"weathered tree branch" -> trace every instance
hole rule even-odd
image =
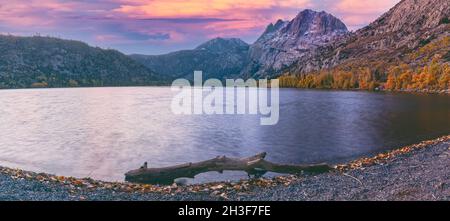
[[[266,153],[265,152],[246,158],[230,158],[225,156],[221,156],[208,160],[195,163],[188,163],[169,167],[157,168],[148,168],[146,163],[141,168],[127,172],[125,175],[127,181],[140,183],[163,184],[171,184],[177,178],[185,177],[186,178],[193,178],[198,174],[211,171],[216,171],[221,173],[225,170],[238,171],[244,171],[251,175],[261,175],[269,171],[278,173],[289,174],[298,174],[303,172],[310,173],[322,173],[332,170],[332,167],[326,164],[296,165],[287,165],[277,164],[264,160]]]

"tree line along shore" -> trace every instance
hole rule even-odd
[[[450,52],[441,49],[450,47],[450,35],[437,41],[426,44],[411,53],[405,55],[404,61],[400,61],[386,62],[382,60],[362,61],[351,61],[331,69],[327,69],[306,74],[286,73],[279,77],[281,87],[306,88],[329,89],[342,89],[346,90],[350,89],[394,91],[427,92],[436,93],[450,93]]]

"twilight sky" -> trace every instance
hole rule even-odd
[[[395,5],[400,0],[75,0],[0,0],[0,33],[27,36],[37,34],[84,41],[94,46],[117,49],[125,53],[159,54],[182,49],[190,49],[209,39],[216,37],[238,37],[249,43],[255,41],[269,23],[274,22],[278,19],[290,20],[300,11],[307,8],[319,11],[323,10],[332,14],[342,20],[350,30],[355,30],[366,25]]]

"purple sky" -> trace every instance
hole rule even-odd
[[[209,39],[216,37],[238,37],[249,43],[253,42],[263,31],[268,24],[279,19],[290,20],[300,11],[307,8],[319,11],[323,10],[332,14],[342,20],[350,30],[355,30],[366,25],[395,5],[400,0],[256,0],[252,1],[244,0],[193,0],[189,1],[175,0],[80,0],[76,1],[66,0],[0,0],[0,33],[27,36],[37,34],[84,41],[94,46],[117,49],[127,54],[135,53],[148,54],[160,54],[182,49],[190,49]]]

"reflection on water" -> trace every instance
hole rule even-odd
[[[268,160],[281,163],[339,162],[450,133],[450,101],[449,96],[394,94],[355,92],[317,91],[286,89],[280,89],[280,119],[278,124],[273,126],[260,126],[258,115],[174,115],[169,108],[173,93],[166,87],[143,87],[139,88],[92,88],[25,90],[0,90],[0,165],[80,177],[90,176],[98,179],[122,181],[126,171],[137,168],[146,160],[151,168],[209,159],[219,155],[242,157],[264,151],[268,152]],[[210,173],[199,175],[194,182],[210,181],[216,179],[238,179],[246,177],[245,173],[227,172],[220,176]]]

